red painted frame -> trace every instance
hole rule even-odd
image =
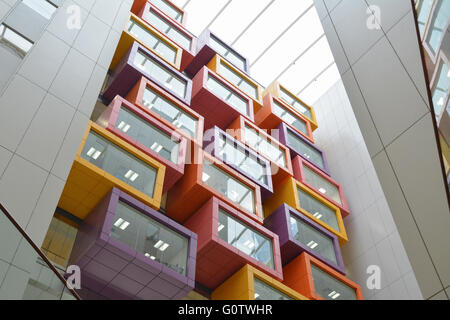
[[[224,130],[238,117],[242,115],[252,121],[254,120],[253,99],[240,92],[239,90],[232,86],[223,78],[205,66],[197,74],[193,79],[191,104],[191,108],[201,114],[205,119],[204,129],[206,130],[216,126]],[[210,75],[238,96],[247,102],[248,108],[248,117],[237,110],[227,102],[213,93],[207,86],[208,76]]]
[[[196,281],[209,288],[214,289],[223,282],[248,263],[249,264],[280,281],[283,277],[278,235],[265,228],[257,223],[226,203],[215,197],[212,197],[183,225],[198,234]],[[219,207],[230,215],[246,225],[251,227],[270,239],[272,239],[274,270],[234,247],[230,244],[218,237],[218,223]]]
[[[342,217],[344,218],[350,214],[350,210],[344,194],[344,192],[340,184],[316,167],[298,155],[292,160],[293,170],[293,174],[294,178],[307,186],[329,201],[336,206],[341,210]],[[321,192],[305,181],[304,166],[306,166],[320,176],[338,188],[339,193],[342,204],[340,204],[330,198]]]
[[[199,163],[187,164],[185,168],[185,174],[168,193],[166,212],[168,216],[181,223],[185,222],[197,210],[212,197],[216,197],[226,203],[235,208],[261,225],[263,224],[263,212],[261,200],[261,194],[260,187],[255,183],[243,175],[239,173],[219,160],[205,152],[199,146]],[[233,202],[225,196],[206,184],[202,181],[203,165],[205,160],[211,161],[216,166],[223,171],[229,174],[253,190],[255,196],[254,203],[255,213],[251,212],[239,205]]]
[[[284,121],[273,113],[273,102],[274,100],[281,105],[295,116],[300,120],[304,122],[306,126],[307,134],[300,131],[296,128],[286,123],[288,126],[303,136],[311,142],[314,143],[314,139],[312,131],[311,122],[304,116],[287,104],[282,100],[276,97],[269,93],[263,97],[263,108],[258,111],[255,116],[255,123],[260,127],[264,129],[276,129]]]

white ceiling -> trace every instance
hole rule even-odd
[[[187,13],[187,29],[197,36],[207,27],[220,38],[250,60],[251,67],[250,71],[253,78],[264,86],[269,85],[273,80],[278,79],[280,83],[296,94],[307,103],[312,104],[336,82],[340,77],[322,27],[319,17],[313,4],[313,0],[172,0],[173,3],[184,9]]]

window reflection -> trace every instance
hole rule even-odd
[[[183,18],[183,12],[178,9],[174,6],[163,0],[149,0],[153,3],[162,11],[170,17],[175,20],[181,23]]]
[[[167,37],[174,41],[186,50],[190,51],[192,42],[192,39],[187,36],[176,27],[171,24],[165,19],[163,18],[150,7],[150,12],[146,18],[150,24],[161,32],[167,35]]]
[[[82,151],[81,157],[122,181],[151,197],[153,196],[157,173],[156,169],[150,166],[101,136],[94,132],[90,131]]]
[[[301,132],[307,135],[308,135],[307,127],[305,121],[303,121],[297,117],[291,112],[281,105],[274,100],[273,99],[273,104],[272,109],[273,113],[285,122],[290,125],[297,129]]]
[[[430,23],[430,28],[427,34],[427,42],[434,55],[437,53],[442,38],[450,16],[450,1],[446,0],[440,0],[437,4],[434,12],[433,17]]]
[[[159,154],[166,159],[178,165],[179,141],[172,140],[171,136],[162,132],[162,131],[141,118],[134,113],[122,107],[119,112],[115,127],[145,146],[149,149]]]
[[[429,18],[434,0],[421,0],[419,5],[417,9],[418,22],[420,34],[423,38],[424,31]]]
[[[285,294],[269,285],[266,283],[260,280],[255,277],[254,280],[254,300],[294,300]]]
[[[181,97],[185,98],[186,94],[187,82],[176,75],[173,72],[169,71],[162,66],[151,58],[144,54],[139,50],[138,50],[135,57],[134,64],[140,69],[144,72],[148,74],[156,79],[169,90],[172,91]]]
[[[52,16],[57,9],[58,8],[48,1],[44,0],[23,0],[22,3],[30,8],[43,17],[48,20],[51,19]]]
[[[196,138],[197,132],[197,125],[198,121],[193,117],[189,114],[174,104],[169,101],[154,90],[149,87],[146,87],[144,92],[142,104],[148,109],[158,114],[166,120],[170,122],[183,131],[190,135],[191,137]]]
[[[317,267],[313,264],[311,264],[311,268],[314,285],[314,288],[317,294],[326,300],[357,300],[355,289],[352,288]]]
[[[218,73],[242,90],[245,93],[253,99],[258,100],[258,91],[256,86],[246,79],[239,74],[226,64],[221,61]]]
[[[310,145],[299,137],[293,133],[288,129],[287,132],[287,141],[290,147],[309,161],[321,169],[325,169],[324,161],[322,157],[322,153],[317,150]]]
[[[222,194],[228,198],[233,202],[240,205],[247,210],[255,214],[255,199],[254,190],[242,183],[207,160],[205,160],[203,166],[202,181],[209,186]]]
[[[188,238],[183,236],[168,228],[139,211],[124,203],[119,201],[115,214],[113,226],[110,232],[110,236],[121,242],[150,259],[154,260],[166,266],[180,274],[186,275],[188,251]]]
[[[228,88],[222,83],[218,81],[215,77],[208,75],[207,86],[209,90],[210,90],[219,97],[228,103],[241,113],[247,116],[249,115],[249,109],[248,102],[239,96],[234,92]]]
[[[342,205],[342,201],[340,195],[338,187],[330,182],[310,168],[304,164],[303,169],[305,182],[309,184],[314,188],[324,195],[331,199],[340,205]]]
[[[0,44],[4,45],[10,48],[19,56],[23,58],[32,47],[33,43],[4,24],[0,24]]]
[[[234,247],[253,258],[271,268],[274,268],[272,245],[272,240],[264,236],[258,232],[237,220],[222,209],[219,209],[218,234],[219,238],[225,241]]]
[[[310,119],[312,118],[311,110],[297,98],[283,89],[281,87],[280,90],[280,98],[296,110]]]
[[[308,193],[301,189],[297,188],[299,197],[300,207],[305,210],[309,213],[313,215],[316,219],[321,220],[334,229],[338,231],[340,230],[336,214],[336,211],[333,210],[326,205],[321,202]]]
[[[224,57],[233,64],[240,69],[244,71],[245,71],[245,59],[236,54],[236,53],[218,39],[211,35],[209,42],[210,46],[219,54]]]
[[[433,105],[435,112],[436,117],[439,117],[444,107],[449,92],[450,84],[450,73],[449,66],[441,59],[435,87],[434,87],[432,95],[433,97]]]

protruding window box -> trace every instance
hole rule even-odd
[[[301,157],[325,173],[329,176],[329,171],[326,158],[325,153],[313,144],[307,139],[284,123],[282,123],[278,128],[272,131],[272,135],[276,138],[283,144],[285,144],[290,150],[292,160],[297,156]]]
[[[321,195],[340,209],[343,218],[349,215],[350,211],[341,185],[329,176],[325,174],[310,163],[299,156],[296,156],[292,161],[294,178],[301,182]]]
[[[292,175],[292,165],[291,161],[290,150],[276,139],[269,135],[266,130],[261,129],[243,116],[239,116],[230,126],[227,132],[238,140],[242,142],[267,159],[271,161],[272,181],[274,188],[277,186],[288,177]]]
[[[211,59],[213,59],[216,54],[220,55],[235,67],[246,73],[249,73],[249,63],[247,59],[221,40],[208,29],[205,29],[199,37],[198,36],[196,54],[193,60],[185,70],[190,76],[195,76],[203,66],[207,65]]]
[[[195,279],[197,238],[196,234],[118,189],[114,188],[96,207],[82,224],[78,233],[69,263],[77,265],[81,268],[82,286],[81,295],[93,293],[108,299],[126,299],[159,300],[180,299],[187,295],[195,286]]]
[[[327,230],[291,207],[285,204],[283,204],[264,221],[264,226],[279,236],[281,256],[283,265],[288,263],[303,252],[308,253],[339,272],[345,275],[345,269],[337,236]]]
[[[147,49],[154,53],[165,62],[177,69],[180,69],[183,49],[181,47],[144,21],[132,13],[127,22],[120,38],[110,66],[110,69],[114,70],[117,65],[133,44],[136,41]]]
[[[164,15],[177,23],[181,25],[185,25],[186,19],[186,13],[172,2],[168,0],[135,0],[130,11],[137,15],[141,14],[145,14],[145,10],[147,9],[150,4],[157,7]]]
[[[154,159],[107,130],[94,123],[90,122],[85,133],[63,191],[58,206],[83,220],[112,188],[116,187],[130,194],[147,205],[157,210],[160,208],[164,177],[166,169],[164,165]]]
[[[247,264],[217,288],[211,295],[211,300],[310,300],[294,290],[257,269]]]
[[[215,55],[213,59],[207,64],[207,67],[214,72],[219,75],[232,85],[238,89],[250,98],[253,99],[253,110],[255,114],[261,109],[263,104],[262,93],[263,90],[259,84],[248,76],[248,75],[241,71],[219,55]]]
[[[313,300],[363,300],[362,290],[359,285],[315,258],[306,253],[303,253],[283,268],[284,278],[283,283],[290,287],[301,294]]]
[[[293,178],[289,178],[277,188],[272,196],[266,200],[264,204],[265,218],[267,218],[277,210],[284,203],[295,209],[307,217],[337,236],[341,245],[346,243],[348,240],[340,209],[329,201],[305,185],[297,181]]]
[[[225,130],[236,118],[242,115],[253,121],[254,117],[253,110],[253,100],[248,97],[215,73],[210,70],[205,66],[193,79],[193,86],[191,107],[205,118],[205,130],[209,129],[216,125],[220,128]]]
[[[209,288],[214,289],[246,264],[250,264],[278,280],[282,280],[281,261],[279,250],[278,236],[263,227],[236,209],[214,197],[207,201],[184,225],[198,235],[197,270],[196,281]]]
[[[255,116],[255,122],[261,129],[274,129],[278,128],[280,124],[284,122],[293,129],[314,144],[314,140],[312,132],[310,121],[284,102],[278,98],[274,97],[270,94],[265,94],[263,101],[263,107]]]
[[[221,161],[230,166],[260,186],[263,201],[273,193],[273,189],[271,175],[270,162],[243,144],[239,142],[222,130],[215,126],[209,133],[212,137],[205,137],[204,146],[204,150],[208,152]]]
[[[145,6],[137,15],[147,22],[177,44],[183,49],[183,53],[180,70],[183,71],[191,62],[195,56],[197,39],[197,38],[181,25],[166,15],[156,6],[149,2],[146,2]]]
[[[109,107],[103,113],[99,118],[97,123],[127,142],[162,163],[166,166],[166,172],[164,180],[163,194],[169,190],[181,177],[184,173],[184,168],[186,160],[186,155],[187,139],[162,123],[138,107],[132,104],[119,96],[116,96]]]
[[[310,122],[312,131],[317,130],[318,126],[314,109],[310,106],[305,103],[299,98],[294,94],[285,88],[275,81],[266,88],[264,95],[269,93],[273,96],[283,101],[290,106],[299,113],[305,116]]]
[[[192,86],[192,81],[151,52],[135,41],[133,45],[117,65],[108,81],[103,97],[110,102],[116,95],[125,96],[141,78],[143,76],[149,79],[174,96],[184,103],[190,105]]]
[[[167,206],[166,210],[168,215],[177,221],[184,222],[205,203],[212,197],[216,197],[240,211],[262,225],[263,217],[260,187],[254,182],[204,151],[200,149],[200,162],[186,165],[184,175],[168,193]]]

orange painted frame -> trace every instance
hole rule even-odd
[[[270,161],[271,165],[272,175],[272,181],[274,188],[287,178],[293,175],[293,168],[291,160],[290,150],[285,146],[262,129],[260,128],[243,116],[239,116],[229,127],[227,133],[241,142],[249,146],[250,148]],[[262,153],[248,145],[245,140],[244,135],[244,130],[247,125],[257,131],[259,135],[265,138],[273,144],[279,147],[284,152],[286,163],[286,168],[284,168],[272,161],[266,156]]]
[[[314,139],[311,126],[311,121],[306,117],[294,109],[282,100],[279,98],[275,97],[270,93],[264,95],[263,102],[263,107],[255,116],[255,122],[260,128],[267,129],[276,129],[280,125],[283,120],[273,113],[273,105],[275,101],[283,107],[289,111],[300,120],[304,122],[306,127],[306,134],[302,132],[293,126],[285,122],[288,126],[300,134],[314,144]]]
[[[129,17],[126,22],[120,38],[110,65],[109,69],[113,70],[132,46],[134,42],[138,42],[142,46],[156,55],[162,60],[178,70],[180,70],[183,50],[180,46],[173,41],[168,38],[163,34],[145,21],[140,18],[132,13],[131,13]],[[130,20],[134,20],[139,23],[142,27],[148,31],[171,47],[176,51],[175,61],[173,62],[167,60],[163,57],[157,51],[152,48],[148,47],[143,41],[135,37],[134,35],[127,31],[127,27]]]
[[[294,94],[281,85],[276,81],[274,81],[268,86],[264,92],[264,95],[270,93],[275,97],[282,99],[281,98],[281,90],[283,90],[291,95],[303,105],[310,110],[311,114],[311,118],[305,116],[310,122],[312,131],[315,131],[318,127],[318,125],[315,113],[314,108],[310,106],[304,102]]]
[[[228,83],[232,86],[236,88],[245,95],[254,101],[253,107],[255,115],[263,106],[263,91],[261,86],[257,82],[253,80],[246,74],[231,64],[225,59],[220,56],[221,55],[216,54],[206,66],[211,70],[220,76]],[[254,85],[257,90],[257,99],[250,96],[244,92],[238,87],[221,75],[220,70],[220,64],[224,64],[231,69],[241,77],[245,79]]]
[[[342,245],[348,242],[348,238],[342,216],[340,209],[336,206],[310,188],[291,177],[285,180],[283,184],[279,186],[273,195],[264,202],[264,211],[265,217],[268,217],[284,203],[285,203],[319,224],[338,237],[340,245]],[[336,212],[336,216],[338,224],[339,230],[336,230],[321,220],[316,218],[313,214],[303,209],[301,206],[298,195],[297,188],[300,188],[329,208]]]
[[[270,286],[295,300],[309,300],[309,299],[282,283],[276,280],[257,269],[247,264],[217,288],[211,295],[211,300],[254,300],[255,293],[254,284],[254,279],[256,278]]]
[[[92,122],[89,122],[76,156],[58,205],[61,208],[82,219],[84,219],[107,193],[114,187],[116,187],[129,194],[156,210],[160,208],[165,173],[166,167],[157,161],[100,126]],[[85,143],[88,136],[91,131],[95,132],[150,166],[156,169],[157,172],[155,182],[153,198],[132,187],[121,180],[106,172],[82,158],[81,154]]]
[[[314,284],[314,280],[312,276],[311,264],[313,264],[336,279],[342,282],[355,290],[356,296],[358,300],[364,300],[360,286],[354,282],[320,261],[306,253],[302,253],[283,268],[284,278],[283,283],[298,292],[313,300],[324,300],[324,298],[318,295],[315,290]]]
[[[186,12],[169,0],[162,0],[166,2],[171,6],[172,6],[182,13],[182,17],[181,22],[177,21],[168,15],[161,9],[149,1],[147,0],[134,0],[133,4],[130,11],[135,14],[138,15],[142,13],[146,6],[147,1],[159,9],[165,16],[181,26],[184,27],[186,24],[187,15]]]
[[[263,223],[263,212],[261,200],[261,193],[260,188],[257,184],[209,154],[205,152],[199,147],[199,163],[186,164],[184,176],[178,181],[168,194],[166,211],[168,216],[183,224],[189,218],[204,204],[213,196],[219,199],[227,204],[243,213],[255,221],[262,225]],[[233,202],[228,198],[203,182],[202,180],[203,166],[205,159],[221,170],[230,175],[254,191],[254,203],[255,213],[251,212],[239,205]]]

